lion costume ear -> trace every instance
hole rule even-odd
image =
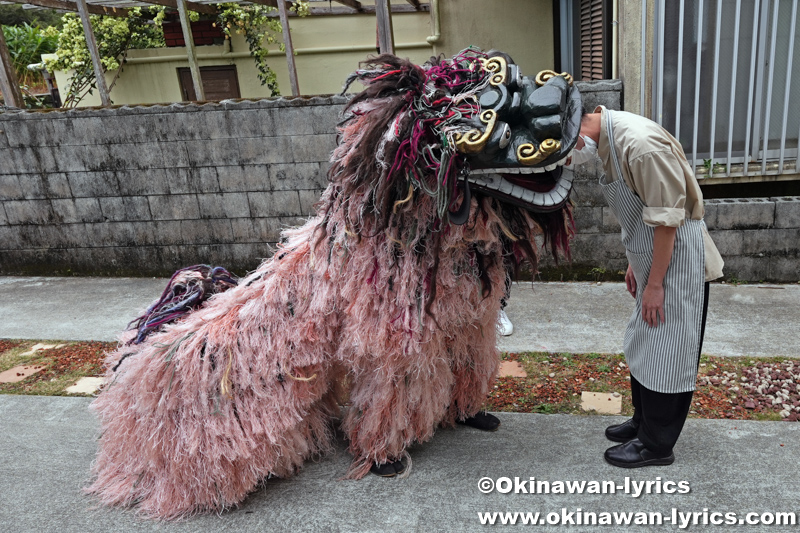
[[[462,225],[466,223],[469,218],[471,201],[471,193],[469,185],[469,181],[467,179],[459,181],[458,188],[463,189],[463,196],[461,204],[455,212],[448,211],[449,222],[456,225]]]

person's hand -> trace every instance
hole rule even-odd
[[[632,268],[629,263],[625,276],[626,288],[632,297],[636,298],[636,293],[637,285],[635,277]]]
[[[642,301],[642,319],[651,327],[656,327],[659,321],[665,324],[665,315],[663,306],[664,302],[664,290],[662,285],[655,285],[648,283],[644,291]]]

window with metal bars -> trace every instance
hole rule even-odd
[[[653,117],[678,138],[699,174],[714,178],[798,173],[798,133],[800,127],[800,26],[797,22],[800,11],[798,0],[730,0],[674,1],[658,0],[656,4],[657,24],[653,94]]]

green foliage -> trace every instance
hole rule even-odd
[[[163,8],[147,8],[144,13],[141,8],[132,8],[127,18],[98,16],[92,15],[90,19],[97,43],[104,71],[117,70],[117,76],[110,85],[110,90],[121,72],[127,52],[131,49],[154,48],[164,46],[163,30],[160,23],[163,19]],[[64,107],[74,107],[88,94],[92,94],[96,84],[91,57],[85,41],[82,23],[78,15],[69,13],[63,16],[63,27],[60,31],[52,27],[47,30],[48,34],[56,38],[58,43],[55,59],[44,61],[49,71],[74,71],[68,91],[64,98]]]
[[[244,36],[258,71],[258,77],[262,84],[267,86],[272,96],[280,95],[276,74],[269,66],[267,62],[269,51],[265,46],[278,43],[278,36],[282,34],[282,26],[278,18],[268,16],[278,10],[273,7],[256,4],[246,5],[226,3],[218,5],[219,11],[217,22],[228,39],[235,33]],[[295,12],[300,16],[307,16],[309,12],[308,1],[300,0],[293,3],[291,10]],[[281,51],[286,51],[282,41],[279,47]]]
[[[165,14],[165,8],[149,8],[131,8],[128,18],[97,16],[90,17],[101,57],[101,62],[105,71],[118,71],[109,87],[111,91],[122,70],[128,50],[165,47],[162,25]],[[279,42],[278,37],[283,33],[279,18],[270,15],[276,8],[260,5],[218,4],[219,13],[216,24],[220,25],[227,38],[236,33],[244,36],[257,67],[259,80],[270,89],[271,95],[280,95],[275,73],[267,64],[268,46]],[[69,88],[64,96],[64,107],[75,107],[87,94],[91,94],[96,87],[92,61],[85,41],[81,20],[76,14],[67,14],[62,17],[63,26],[59,29],[55,27],[48,28],[45,32],[46,37],[57,40],[56,58],[45,62],[49,71],[74,71]],[[290,9],[301,17],[310,14],[307,0],[297,0]],[[190,11],[190,19],[195,22],[200,16]],[[284,49],[282,42],[279,48]]]
[[[218,5],[220,11],[216,20],[228,40],[233,33],[243,35],[246,41],[258,71],[258,77],[262,84],[267,86],[272,96],[280,94],[276,74],[269,66],[267,62],[268,50],[264,46],[278,42],[276,37],[282,33],[282,27],[279,19],[267,16],[271,13],[277,11],[276,8],[257,4],[245,5],[227,3]]]
[[[23,9],[21,5],[11,4],[9,5],[0,5],[0,25],[7,26],[21,26],[27,24],[33,26],[39,26],[45,28],[51,26],[60,26],[61,22],[61,14],[53,10],[45,9]]]
[[[703,165],[706,170],[708,175],[715,173],[722,173],[726,172],[726,167],[719,163],[714,163],[712,159],[703,159]]]
[[[550,403],[542,403],[534,406],[531,410],[532,413],[549,414],[555,414],[556,410],[554,405]]]
[[[27,66],[31,64],[40,63],[42,54],[54,53],[57,45],[57,38],[38,26],[33,26],[26,23],[20,26],[7,26],[2,28],[8,48],[19,83],[27,86],[41,84],[43,81],[41,73],[34,71],[28,70]]]
[[[295,1],[289,11],[296,13],[300,17],[307,17],[310,13],[310,6],[308,0],[299,0]]]
[[[606,268],[600,267],[595,267],[590,270],[590,274],[594,277],[594,280],[599,282],[604,276],[607,272]]]

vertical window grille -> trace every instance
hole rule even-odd
[[[741,175],[773,175],[797,171],[798,141],[800,134],[800,39],[798,35],[798,0],[720,0],[674,1],[656,0],[657,25],[656,29],[653,95],[654,119],[660,122],[678,138],[700,176],[727,177]]]

